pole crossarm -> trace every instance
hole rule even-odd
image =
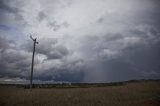
[[[37,40],[37,38],[33,38],[31,34],[30,37],[35,43],[36,41],[36,45],[37,44],[39,43],[35,40]]]

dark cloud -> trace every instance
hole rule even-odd
[[[7,5],[9,3],[6,3],[11,1],[7,0],[1,0],[0,3],[0,9],[1,9],[8,12],[12,13],[16,13],[19,12],[19,9],[15,7],[11,7]]]
[[[146,27],[146,29],[144,25],[144,30],[138,29],[139,28],[130,31],[130,30],[123,33],[110,33],[103,35],[87,36],[80,42],[84,42],[83,43],[80,48],[80,52],[82,50],[86,57],[85,56],[86,63],[85,76],[84,81],[95,82],[116,81],[120,81],[132,79],[146,79],[150,78],[152,79],[156,79],[160,77],[159,66],[159,60],[160,46],[159,32],[152,27]],[[96,81],[93,79],[96,78]]]
[[[25,51],[17,49],[16,45],[15,47],[15,42],[13,41],[8,40],[5,38],[0,37],[1,44],[2,46],[0,48],[0,62],[1,60],[0,65],[1,69],[0,70],[0,74],[3,76],[14,77],[18,76],[21,77],[25,77],[27,75],[28,69],[30,65],[30,61],[31,55]]]
[[[102,23],[104,20],[103,16],[102,18],[101,16],[98,20],[97,18],[97,22]]]
[[[0,38],[0,47],[1,51],[11,47],[9,44],[11,43],[15,43],[11,40],[6,40],[5,38],[1,37]]]
[[[160,75],[159,68],[160,68],[159,64],[159,60],[160,56],[159,55],[160,51],[158,48],[160,47],[157,45],[151,45],[151,47],[147,47],[141,46],[138,48],[134,48],[125,50],[125,52],[119,57],[118,58],[107,61],[103,61],[104,67],[105,70],[109,80],[111,81],[115,81],[131,79],[151,79],[156,79],[160,77]]]
[[[69,53],[68,49],[63,45],[59,44],[57,39],[53,38],[43,38],[38,40],[39,42],[39,43],[36,48],[36,53],[39,53],[47,56],[47,59],[59,59],[63,58],[63,57],[68,55]],[[32,41],[29,41],[24,45],[21,47],[24,48],[28,50],[28,51],[32,51],[33,46]]]
[[[70,51],[66,47],[59,43],[58,39],[49,38],[51,39],[38,39],[39,43],[36,48],[37,55],[41,54],[47,57],[41,62],[36,63],[35,67],[34,78],[36,80],[42,80],[46,81],[50,80],[59,81],[84,82],[96,82],[117,81],[121,81],[125,80],[134,79],[150,78],[155,79],[160,77],[159,68],[159,61],[160,57],[159,54],[160,53],[159,46],[160,42],[159,40],[155,43],[155,38],[159,39],[157,36],[158,32],[154,30],[149,30],[145,33],[135,29],[135,30],[124,33],[119,33],[111,34],[111,33],[99,36],[89,36],[84,39],[82,39],[83,45],[81,45],[80,51],[83,51],[86,57],[82,57],[82,60],[76,57],[73,59],[74,52],[70,54]],[[26,60],[28,54],[23,54],[21,50],[16,51],[12,50],[8,52],[5,50],[5,54],[1,53],[3,56],[1,66],[3,66],[3,69],[12,69],[16,70],[21,69],[21,71],[16,73],[22,73],[17,75],[5,73],[0,75],[12,75],[21,77],[23,76],[22,71],[29,70],[30,60]],[[33,43],[32,41],[23,45],[22,48],[29,51],[31,54],[32,50]],[[11,48],[8,43],[5,44],[6,40],[4,38],[0,38],[5,42],[2,43],[3,47],[7,48],[7,50]],[[5,66],[9,64],[11,67],[13,62],[16,68]],[[127,35],[129,32],[131,35],[129,38]],[[152,34],[152,39],[149,38]],[[149,33],[150,36],[146,35]]]
[[[69,27],[71,25],[69,23],[65,21],[65,22],[59,24],[58,25],[56,21],[52,22],[49,22],[48,25],[49,27],[53,28],[54,31],[57,31],[64,27],[65,28]]]
[[[37,76],[36,74],[34,77],[34,79],[41,79],[43,81],[53,80],[56,81],[60,81],[75,82],[82,82],[84,77],[84,70],[79,70],[75,69],[73,70],[69,68],[65,67],[64,68],[58,69],[59,70],[52,68],[48,70],[43,70],[45,71]]]
[[[46,15],[42,10],[41,12],[39,12],[37,17],[39,21],[40,21],[44,20],[47,16]]]
[[[14,19],[17,20],[21,21],[21,20],[25,21],[24,20],[21,14],[22,12],[22,10],[21,10],[17,7],[10,6],[9,3],[13,1],[10,0],[0,0],[0,11],[1,9],[0,14],[2,14],[0,20],[1,21],[5,20],[6,17],[8,20],[8,15],[4,12],[6,12],[10,13],[14,15]]]
[[[66,60],[62,59],[62,57],[68,55],[69,52],[68,51],[64,46],[60,45],[55,45],[58,43],[56,39],[41,39],[39,44],[40,45],[36,47],[36,49],[35,66],[34,79],[40,80],[44,80],[44,81],[48,80],[61,81],[72,81],[79,82],[83,80],[83,71],[81,66],[79,65],[81,61],[80,60],[72,61],[67,63]],[[1,77],[16,77],[28,79],[30,74],[31,60],[32,51],[29,50],[32,49],[32,42],[30,42],[31,46],[27,45],[29,47],[25,48],[27,47],[24,48],[24,44],[21,48],[22,49],[18,49],[18,46],[12,45],[16,43],[0,36],[1,45],[0,50],[0,62],[1,60],[0,67],[1,67],[0,72]],[[48,58],[44,60],[40,61],[39,58],[42,54],[47,56]],[[56,66],[57,64],[53,62],[56,60],[54,59],[59,59],[56,61],[58,61],[61,63],[57,63],[61,66]],[[49,62],[52,61],[52,63],[51,64],[47,64],[45,63]],[[48,66],[43,67],[43,64],[45,64]],[[41,66],[44,68],[39,68],[37,67]],[[28,48],[28,52],[27,50]]]

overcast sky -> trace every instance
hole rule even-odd
[[[28,80],[30,75],[32,51],[33,42],[29,37],[30,34],[37,38],[39,43],[36,47],[36,51],[34,73],[34,80],[51,81],[83,82],[103,82],[122,81],[134,79],[160,79],[160,4],[160,0],[0,0],[0,81],[23,80]]]

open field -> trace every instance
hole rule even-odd
[[[64,87],[54,88],[35,88],[31,90],[22,88],[18,88],[14,86],[0,86],[0,106],[160,106],[160,81],[149,81],[145,82],[136,82],[128,83],[120,85],[116,85],[99,87],[89,86],[91,87],[72,87],[68,87],[62,88]]]

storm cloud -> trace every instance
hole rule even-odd
[[[1,72],[1,77],[5,76],[10,77],[25,77],[26,71],[28,72],[28,68],[30,65],[30,61],[29,56],[30,58],[31,54],[25,51],[21,50],[20,50],[15,46],[16,44],[14,41],[8,40],[5,38],[0,37],[1,44],[0,53],[0,61],[1,59],[0,65],[1,69],[0,74]]]
[[[102,82],[121,81],[135,79],[160,79],[160,54],[160,21],[159,23],[160,15],[160,4],[159,0],[85,0],[78,1],[76,0],[69,1],[61,0],[28,0],[24,1],[14,0],[6,0],[8,1],[0,0],[0,12],[1,16],[0,21],[0,75],[1,79],[11,78],[14,79],[28,79],[30,74],[31,60],[33,44],[32,40],[27,36],[32,32],[33,37],[37,37],[39,43],[36,47],[34,74],[34,80],[51,81],[87,82]]]

